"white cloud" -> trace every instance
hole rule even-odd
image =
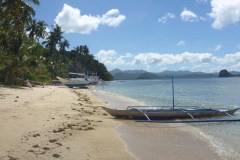
[[[159,65],[166,65],[184,63],[192,64],[203,63],[207,63],[211,61],[213,57],[211,54],[207,53],[195,53],[185,52],[181,54],[168,54],[150,53],[142,53],[135,56],[135,61],[136,61],[143,64],[150,65],[156,64]]]
[[[179,54],[163,53],[145,53],[133,54],[129,53],[125,54],[119,54],[115,52],[117,51],[111,50],[106,51],[102,50],[98,52],[97,59],[106,65],[108,69],[120,68],[121,69],[141,69],[148,70],[153,72],[157,72],[165,70],[177,70],[181,69],[193,71],[215,72],[219,72],[221,69],[226,68],[230,70],[240,70],[240,51],[232,54],[227,54],[223,56],[219,57],[215,56],[211,53],[202,53],[184,52]]]
[[[106,50],[108,51],[104,50],[100,50],[96,55],[97,58],[101,60],[101,62],[107,61],[111,60],[119,54],[114,50]]]
[[[132,61],[134,56],[130,53],[126,53],[125,55],[121,55],[119,54],[114,50],[100,50],[96,55],[96,57],[100,62],[105,64],[108,67],[113,69],[116,68],[120,68],[132,66],[132,64],[131,59]]]
[[[187,10],[186,8],[181,12],[180,16],[182,21],[187,22],[194,22],[198,20],[198,16],[193,12],[189,10]]]
[[[168,20],[173,19],[175,18],[175,14],[171,13],[166,13],[166,14],[158,19],[159,22],[163,24],[165,24]]]
[[[214,22],[212,23],[212,27],[215,29],[220,29],[231,24],[234,24],[240,21],[240,1],[238,0],[212,0],[211,2],[212,10],[209,14],[210,17],[213,18]]]
[[[103,14],[101,20],[103,24],[107,24],[107,25],[116,27],[117,26],[125,20],[127,18],[123,15],[120,15],[120,13],[118,9],[111,9],[113,10],[109,10],[107,13]]]
[[[239,71],[240,69],[240,62],[236,64],[230,66],[229,69],[231,71]]]
[[[177,45],[178,46],[185,46],[186,44],[186,42],[182,40],[178,42]]]
[[[48,33],[50,33],[50,29],[47,25],[45,31]]]
[[[66,4],[64,4],[62,11],[58,13],[57,17],[55,19],[55,23],[59,24],[65,32],[70,33],[74,33],[89,34],[92,32],[97,30],[99,26],[100,25],[117,26],[123,22],[126,18],[124,15],[120,15],[120,13],[118,9],[112,9],[110,10],[106,13],[101,16],[97,15],[98,16],[86,15],[81,15],[81,11],[77,8],[73,8],[73,7]]]
[[[214,47],[213,51],[219,51],[222,47],[222,45],[218,45]]]
[[[215,57],[213,60],[214,63],[221,64],[237,63],[239,63],[240,61],[240,52],[237,52],[233,54],[227,54],[223,57],[218,57],[220,58]]]

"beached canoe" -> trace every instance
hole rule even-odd
[[[116,118],[125,119],[131,119],[138,120],[147,119],[147,117],[151,120],[171,119],[193,119],[201,117],[206,117],[225,116],[230,116],[234,114],[239,108],[230,110],[222,110],[208,109],[202,108],[204,109],[184,109],[180,108],[176,109],[168,108],[170,109],[141,109],[133,108],[125,110],[113,109],[102,107],[102,108],[112,116]]]

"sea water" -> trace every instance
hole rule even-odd
[[[174,100],[175,106],[196,106],[208,108],[219,109],[227,109],[240,108],[240,78],[215,78],[193,79],[174,79]],[[103,91],[121,95],[144,102],[147,105],[151,105],[170,106],[173,104],[172,87],[172,83],[171,79],[166,79],[162,80],[137,80],[115,81],[109,83],[109,85],[99,86],[95,89]],[[227,122],[223,123],[210,123],[188,124],[189,125],[208,141],[209,141],[219,155],[224,159],[240,159],[240,122]],[[235,113],[234,117],[240,119],[240,111]],[[229,117],[223,117],[226,118],[231,118]]]

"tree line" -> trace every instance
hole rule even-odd
[[[63,33],[62,27],[56,24],[51,27],[49,34],[46,30],[48,25],[43,21],[34,19],[35,12],[31,5],[39,5],[39,0],[28,0],[27,3],[23,0],[0,0],[0,83],[8,85],[18,85],[22,84],[24,80],[28,79],[34,81],[46,83],[51,83],[52,79],[56,79],[56,76],[66,77],[69,72],[93,73],[97,73],[100,78],[104,80],[112,80],[112,76],[104,65],[94,58],[87,45],[80,45],[69,51],[67,51],[70,45],[69,41],[63,37]]]

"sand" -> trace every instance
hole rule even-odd
[[[114,119],[101,108],[103,106],[114,108],[124,107],[123,106],[139,104],[139,102],[119,96],[94,92],[89,89],[70,89],[60,86],[45,86],[44,88],[40,87],[28,88],[14,88],[0,87],[0,160],[11,160],[18,159],[31,160],[38,159],[95,160],[129,160],[136,159],[143,160],[147,159],[152,160],[173,160],[178,159],[182,160],[187,159],[220,159],[208,142],[204,140],[201,136],[191,131],[184,125],[153,124],[137,123],[133,121],[121,120]]]
[[[128,160],[135,159],[125,148],[125,146],[118,133],[115,129],[120,123],[111,119],[100,107],[106,104],[92,96],[88,89],[70,89],[63,87],[59,87],[45,86],[44,88],[40,87],[28,88],[12,88],[0,87],[0,156],[0,160],[11,159],[11,160],[18,159],[30,160],[37,159],[61,159],[72,160],[77,159],[81,160],[92,159],[104,160],[109,159],[124,159]]]

